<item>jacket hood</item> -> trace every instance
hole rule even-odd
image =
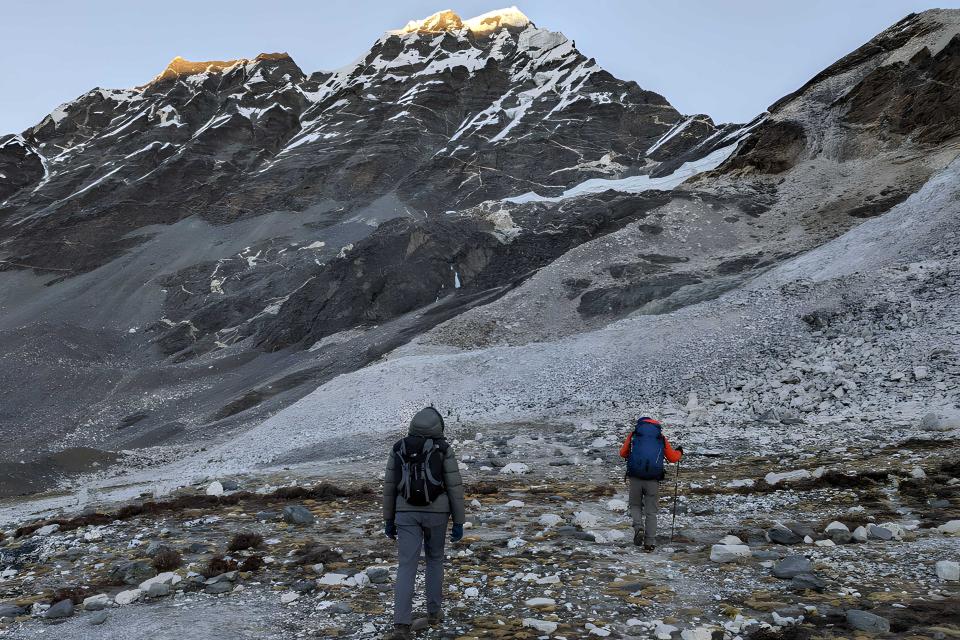
[[[418,412],[412,419],[410,424],[409,435],[436,438],[441,438],[444,434],[444,423],[441,415],[434,407],[427,407]]]

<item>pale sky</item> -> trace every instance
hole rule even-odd
[[[193,0],[189,2],[116,0],[0,0],[0,23],[4,26],[0,49],[0,134],[19,132],[36,123],[57,106],[95,87],[122,88],[140,85],[155,75],[176,55],[193,60],[249,58],[261,52],[287,51],[305,72],[338,68],[360,57],[383,32],[443,9],[452,9],[465,18],[507,5],[515,0]],[[718,122],[745,122],[783,95],[799,87],[814,74],[909,13],[935,7],[959,8],[960,0],[929,2],[910,0],[612,0],[529,0],[516,3],[538,26],[561,32],[576,42],[578,49],[617,77],[636,81],[641,87],[661,93],[683,114],[708,113]]]

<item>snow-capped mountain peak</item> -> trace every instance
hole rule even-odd
[[[452,10],[443,10],[421,20],[411,20],[401,29],[392,31],[391,34],[457,32],[464,30],[475,36],[486,36],[499,29],[508,27],[523,28],[532,24],[529,18],[515,6],[492,11],[464,20]]]

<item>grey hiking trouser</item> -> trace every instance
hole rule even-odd
[[[644,533],[644,544],[651,545],[655,544],[657,525],[659,480],[645,480],[629,477],[629,508],[634,531],[642,529]]]
[[[415,582],[422,546],[425,558],[425,585],[427,608],[428,614],[441,610],[442,598],[444,547],[449,513],[411,512],[397,512],[395,521],[398,533],[398,567],[395,588],[395,603],[394,620],[395,624],[411,624]]]

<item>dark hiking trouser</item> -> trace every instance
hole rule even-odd
[[[651,545],[655,544],[657,524],[659,480],[645,480],[629,477],[629,507],[633,527],[635,531],[642,529],[644,533],[644,544]]]
[[[425,585],[427,608],[428,614],[441,610],[442,598],[444,548],[449,513],[409,512],[397,512],[395,521],[398,532],[398,567],[395,588],[395,603],[394,620],[395,624],[411,624],[415,582],[422,546],[425,558]]]

